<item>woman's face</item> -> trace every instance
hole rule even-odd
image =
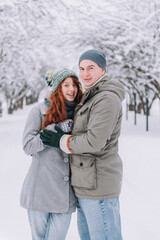
[[[78,89],[77,85],[74,83],[71,77],[66,78],[64,81],[63,81],[61,85],[62,89],[62,92],[64,96],[65,100],[70,101],[74,101],[74,99],[75,99],[77,95]]]

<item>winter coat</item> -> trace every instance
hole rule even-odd
[[[119,195],[121,190],[122,178],[122,162],[118,152],[118,140],[120,133],[122,117],[122,109],[121,102],[124,98],[125,93],[123,87],[119,82],[108,79],[106,74],[89,92],[85,93],[80,104],[77,105],[75,112],[73,129],[72,133],[74,136],[69,138],[68,146],[72,153],[70,156],[71,164],[71,174],[72,172],[71,183],[74,188],[76,196],[80,198],[97,199],[102,199],[111,198]]]
[[[32,160],[30,168],[24,182],[21,193],[20,202],[22,207],[33,210],[46,212],[59,213],[66,213],[75,211],[77,201],[72,188],[70,184],[70,168],[69,164],[68,155],[59,149],[51,147],[45,147],[42,142],[40,138],[39,132],[41,128],[42,120],[44,117],[48,108],[44,101],[38,105],[31,110],[28,117],[25,127],[23,135],[23,148],[25,153],[32,156]],[[54,128],[54,124],[48,126],[49,129]]]

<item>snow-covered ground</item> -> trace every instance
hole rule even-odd
[[[142,115],[137,115],[137,126],[134,125],[134,115],[130,111],[128,122],[125,118],[125,102],[124,105],[124,117],[120,142],[119,151],[124,163],[124,175],[122,191],[120,198],[122,226],[124,240],[160,240],[160,153],[160,114],[159,103],[155,102],[149,121],[149,131],[145,131],[145,117]],[[19,110],[12,115],[7,115],[0,119],[0,240],[27,240],[31,239],[29,226],[27,217],[26,210],[20,207],[19,201],[19,197],[23,181],[30,165],[31,159],[23,152],[21,143],[22,133],[27,115],[29,111],[33,106],[26,106],[24,110]],[[77,229],[76,216],[74,212],[67,237],[67,240],[79,240]]]

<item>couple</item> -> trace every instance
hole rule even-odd
[[[118,138],[120,134],[122,115],[122,111],[121,102],[124,98],[124,90],[120,83],[107,78],[106,73],[106,60],[105,56],[102,52],[95,50],[87,50],[79,57],[79,74],[85,89],[83,96],[82,95],[81,85],[76,74],[72,71],[65,68],[56,72],[49,70],[46,76],[46,81],[52,88],[52,93],[50,97],[31,110],[26,123],[23,135],[23,146],[25,153],[32,156],[32,163],[23,185],[21,196],[21,206],[27,209],[33,240],[65,240],[71,219],[71,214],[77,209],[78,232],[81,240],[122,240],[119,207],[119,196],[121,188],[122,178],[122,163],[118,153]]]

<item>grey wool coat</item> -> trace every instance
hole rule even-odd
[[[118,139],[120,134],[122,117],[122,110],[121,101],[124,99],[125,93],[123,86],[117,81],[111,80],[105,75],[90,91],[84,94],[82,99],[75,109],[74,121],[72,133],[74,135],[69,138],[69,147],[72,152],[70,155],[71,165],[71,174],[72,172],[71,183],[74,188],[76,196],[80,198],[85,198],[98,200],[110,198],[120,195],[122,180],[122,161],[118,153]]]
[[[70,183],[70,168],[69,164],[68,155],[59,149],[52,147],[45,147],[42,142],[40,138],[39,132],[41,129],[42,120],[44,117],[48,108],[48,107],[44,101],[31,110],[28,117],[24,130],[23,135],[23,146],[24,152],[28,155],[32,156],[32,162],[26,177],[24,181],[21,193],[20,200],[21,206],[27,209],[38,211],[48,212],[55,213],[70,213],[75,211],[77,201]],[[54,124],[48,126],[51,131],[52,127],[54,130]]]

